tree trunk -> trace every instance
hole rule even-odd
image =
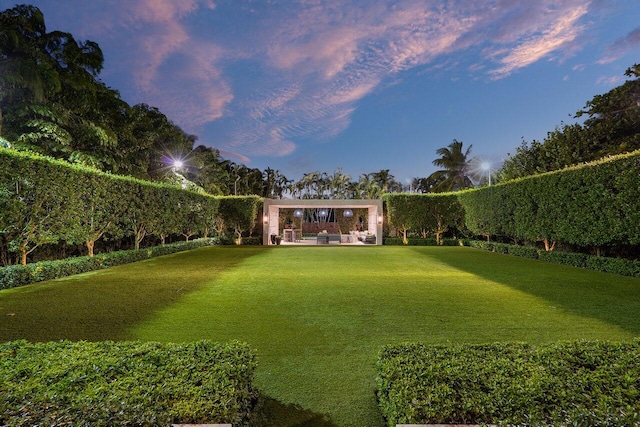
[[[543,240],[545,248],[545,251],[549,252],[554,250],[555,248],[556,243],[554,240],[551,244],[547,238],[543,239]]]
[[[136,250],[140,249],[140,244],[146,235],[146,229],[144,224],[143,224],[138,227],[134,226],[134,230],[135,248]]]
[[[408,244],[407,233],[407,229],[405,228],[404,227],[402,231],[403,235],[403,244],[406,245]]]
[[[88,240],[87,239],[86,244],[88,251],[88,255],[89,257],[93,257],[94,255],[94,250],[95,240]]]
[[[23,266],[27,264],[27,251],[26,249],[27,243],[26,243],[20,246],[20,262]]]

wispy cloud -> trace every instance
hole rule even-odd
[[[605,56],[597,62],[601,64],[611,63],[627,54],[629,52],[634,49],[640,49],[640,27],[638,27],[624,37],[617,40],[605,50]]]
[[[294,141],[312,138],[319,140],[339,134],[349,126],[352,114],[361,100],[394,81],[402,72],[420,67],[433,67],[446,62],[452,54],[467,52],[477,55],[478,47],[485,55],[469,69],[493,78],[504,78],[517,70],[542,59],[571,52],[585,28],[581,21],[589,11],[589,0],[574,0],[525,2],[502,1],[480,2],[438,2],[410,0],[391,5],[387,2],[307,2],[298,7],[275,11],[262,18],[271,22],[269,34],[259,34],[260,45],[253,47],[278,77],[277,88],[263,94],[249,112],[254,122],[242,121],[242,126],[229,134],[235,148],[243,147],[252,154],[289,155],[295,148]],[[287,94],[285,103],[281,102],[283,93]],[[267,110],[261,105],[271,105]]]
[[[507,52],[499,61],[502,65],[491,72],[497,79],[507,76],[516,70],[525,67],[562,49],[570,50],[584,29],[579,20],[589,11],[586,3],[566,9],[559,14],[555,12],[549,22],[542,21],[541,26],[530,36]]]
[[[600,85],[611,86],[615,86],[620,84],[623,80],[623,78],[619,76],[603,76],[599,78],[598,78],[596,82],[596,83]]]
[[[550,0],[520,1],[506,0],[452,1],[408,0],[393,2],[381,0],[302,0],[287,2],[222,1],[218,4],[208,0],[93,0],[69,13],[95,15],[83,32],[88,35],[97,34],[126,49],[114,50],[117,66],[131,76],[136,98],[158,107],[172,120],[189,132],[196,132],[215,122],[221,131],[213,143],[221,149],[247,156],[282,156],[292,154],[299,144],[325,140],[342,132],[350,125],[353,114],[363,99],[401,80],[406,72],[420,72],[427,78],[429,69],[445,71],[458,66],[480,79],[506,78],[518,70],[544,59],[557,60],[579,48],[588,16],[597,13],[593,0]],[[639,29],[611,47],[611,56],[637,43],[640,35]]]

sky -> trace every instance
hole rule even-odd
[[[43,11],[48,31],[68,31],[77,39],[98,42],[106,58],[100,79],[131,105],[145,103],[156,107],[186,132],[197,136],[199,144],[219,149],[223,157],[252,168],[275,168],[294,181],[313,171],[332,173],[339,167],[356,181],[359,175],[386,169],[404,184],[414,177],[425,177],[437,169],[433,164],[437,149],[457,140],[472,148],[471,155],[492,163],[495,168],[524,141],[541,140],[558,125],[577,121],[572,116],[596,94],[602,94],[625,82],[624,70],[640,60],[640,0],[412,0],[390,1],[356,0],[34,0],[29,2]],[[16,1],[0,0],[0,10],[15,6]]]

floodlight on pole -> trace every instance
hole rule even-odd
[[[173,161],[173,166],[176,168],[182,168],[184,164],[181,160],[178,159]]]
[[[483,162],[481,165],[481,169],[487,173],[488,177],[488,185],[491,186],[491,163],[487,162]]]

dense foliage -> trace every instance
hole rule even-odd
[[[500,236],[522,242],[543,241],[547,250],[552,250],[558,241],[584,248],[596,248],[598,254],[599,249],[618,245],[627,246],[640,244],[640,152],[635,152],[560,171],[548,173],[493,186],[460,193],[458,197],[465,210],[465,226],[476,235]]]
[[[32,344],[25,341],[15,341],[0,344],[0,412],[0,424],[9,426],[26,425],[60,425],[93,426],[129,425],[166,426],[175,423],[231,423],[242,426],[252,408],[256,395],[253,384],[253,373],[256,367],[255,355],[246,345],[235,342],[227,344],[215,344],[204,341],[186,344],[170,344],[127,342],[53,342]]]
[[[497,242],[485,241],[463,240],[464,245],[499,253],[534,259],[582,268],[587,268],[599,271],[627,276],[640,277],[640,260],[589,255],[590,254],[563,251],[559,250],[551,251],[540,250],[535,247],[501,243]]]
[[[226,224],[237,233],[251,230],[260,199],[256,197],[244,197],[219,198],[178,188],[105,173],[32,154],[0,148],[0,249],[3,265],[12,264],[14,254],[20,263],[26,264],[28,255],[41,246],[61,242],[85,245],[89,257],[93,256],[96,242],[103,239],[131,239],[136,250],[144,239],[152,236],[164,242],[167,236],[182,236],[186,241],[195,236],[205,236],[215,228],[221,235],[227,232]],[[224,207],[219,209],[222,199]]]
[[[98,254],[92,257],[86,256],[68,258],[59,260],[34,262],[24,265],[12,265],[0,268],[0,290],[73,275],[157,257],[183,251],[195,249],[200,247],[219,243],[219,239],[199,239],[192,241],[175,243],[143,249],[124,250]]]
[[[390,225],[402,232],[404,245],[408,243],[407,234],[409,230],[419,231],[423,238],[433,235],[439,245],[443,234],[450,230],[463,227],[464,212],[455,194],[387,194],[383,197],[387,211],[387,219]]]
[[[547,134],[546,138],[541,142],[535,140],[530,143],[524,142],[517,148],[515,153],[506,160],[497,175],[503,181],[561,169],[566,167],[596,160],[608,155],[624,153],[640,149],[640,64],[636,64],[624,73],[630,78],[621,85],[602,95],[597,95],[576,113],[576,118],[586,117],[583,124],[563,124]]]
[[[406,423],[425,424],[450,424],[466,423],[475,424],[604,426],[637,425],[640,421],[640,340],[622,343],[604,342],[564,342],[535,346],[527,344],[508,343],[504,344],[431,346],[420,344],[409,344],[387,347],[381,352],[377,364],[379,405],[389,426]]]

